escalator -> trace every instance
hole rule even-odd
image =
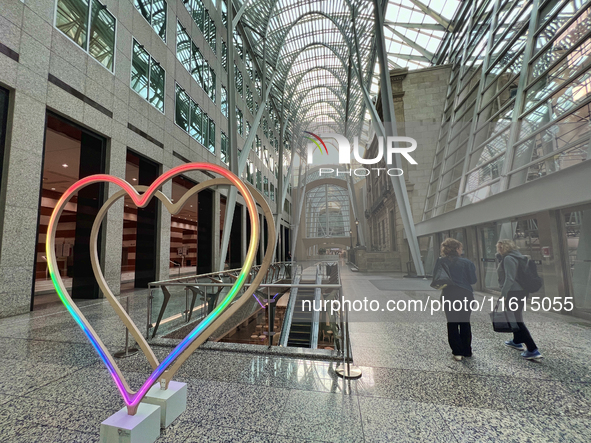
[[[303,302],[309,301],[306,306],[312,306],[315,298],[315,289],[299,289],[297,295],[296,303],[295,303],[287,345],[291,347],[295,347],[310,348],[312,340],[313,310],[307,310],[302,311]]]

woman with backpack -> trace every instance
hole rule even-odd
[[[515,332],[513,340],[505,341],[505,345],[514,349],[522,351],[521,356],[526,359],[535,360],[543,358],[523,321],[524,301],[529,294],[518,280],[519,275],[524,273],[528,265],[528,259],[519,252],[514,242],[507,239],[501,239],[497,244],[497,257],[500,261],[497,271],[499,284],[502,290],[501,296],[504,300],[505,309],[515,312],[515,317],[519,330]]]
[[[442,301],[447,320],[448,340],[455,361],[461,361],[463,357],[472,357],[472,351],[471,344],[472,338],[470,321],[471,311],[469,307],[470,303],[474,299],[472,285],[477,282],[475,267],[471,261],[461,257],[463,250],[462,243],[452,238],[447,238],[441,245],[441,255],[436,264],[433,274],[436,275],[437,267],[444,266],[449,272],[453,284],[444,287],[442,293]]]

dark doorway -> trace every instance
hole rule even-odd
[[[214,228],[213,219],[213,202],[214,192],[209,189],[205,189],[199,192],[198,202],[197,251],[197,274],[212,273],[213,245],[213,232]]]
[[[291,256],[290,241],[290,230],[288,227],[284,227],[283,236],[284,234],[284,241],[285,249],[284,247],[285,255],[284,260]]]
[[[46,246],[47,226],[51,215],[58,201],[66,190],[78,180],[91,175],[105,173],[105,139],[49,112],[47,118],[43,159],[43,174],[40,199],[37,253],[36,257],[33,308],[35,309],[58,300],[49,277],[47,267]],[[70,201],[59,219],[55,241],[57,266],[66,288],[70,290],[73,299],[93,299],[99,297],[99,289],[95,279],[90,260],[90,235],[93,223],[103,201],[104,184],[94,184],[81,189]]]
[[[268,246],[269,239],[268,236],[268,228],[266,219],[263,215],[262,219],[263,227],[263,252],[262,250],[263,258]]]
[[[2,183],[2,178],[3,164],[5,152],[6,135],[7,123],[8,112],[9,98],[9,94],[8,90],[0,87],[0,187]]]
[[[198,193],[189,198],[181,209],[179,213],[171,216],[170,257],[169,265],[171,278],[187,274],[196,274],[196,268],[197,257],[198,197]],[[177,202],[198,183],[183,176],[178,176],[173,178],[172,183],[172,201]]]
[[[124,213],[124,225],[122,249],[122,283],[126,282],[128,287],[132,281],[134,288],[147,288],[149,283],[157,280],[157,234],[159,201],[154,197],[145,208],[137,208],[131,199],[126,195]],[[157,179],[160,173],[160,165],[140,155],[128,150],[126,161],[126,180],[133,185],[149,186]]]
[[[228,255],[229,259],[229,268],[233,269],[242,268],[242,250],[241,252],[242,244],[242,216],[243,206],[240,204],[236,204],[231,231],[230,238]]]

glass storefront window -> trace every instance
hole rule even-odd
[[[571,283],[572,291],[572,295],[574,298],[575,309],[580,309],[591,310],[591,209],[587,208],[586,209],[574,211],[563,211],[564,230],[565,232]]]
[[[513,240],[521,253],[530,259],[538,262],[538,273],[543,279],[543,269],[540,265],[542,259],[542,255],[537,220],[533,218],[521,220],[501,222],[492,226],[486,226],[479,228],[480,244],[480,260],[482,263],[483,272],[482,279],[484,288],[490,290],[499,291],[500,287],[496,270],[498,265],[496,258],[497,251],[496,246],[497,242],[502,239],[509,239]],[[544,296],[544,287],[536,295]]]
[[[43,178],[40,193],[40,210],[35,272],[34,307],[58,298],[48,273],[46,252],[47,230],[50,217],[58,201],[67,189],[77,181],[88,176],[105,172],[105,140],[98,136],[52,114],[48,114],[45,133],[45,140],[43,156]],[[93,275],[90,259],[90,233],[94,219],[103,201],[104,184],[94,184],[81,189],[70,199],[58,221],[55,239],[55,251],[57,262],[57,268],[73,298],[99,298],[98,285]]]

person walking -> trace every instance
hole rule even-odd
[[[475,266],[470,260],[462,257],[463,251],[462,243],[452,238],[448,238],[441,245],[441,256],[435,266],[446,264],[454,284],[446,286],[442,292],[442,302],[447,320],[448,342],[455,360],[460,361],[465,357],[472,357],[472,337],[470,321],[471,311],[469,307],[470,303],[474,299],[472,286],[477,280]]]
[[[505,341],[505,345],[511,348],[522,351],[521,356],[526,359],[531,360],[537,360],[543,358],[528,329],[523,321],[523,312],[525,304],[525,300],[529,294],[520,284],[518,280],[520,271],[524,271],[528,261],[527,257],[521,254],[513,241],[506,239],[501,239],[497,244],[497,258],[500,262],[497,268],[498,279],[501,290],[501,296],[504,300],[505,309],[515,312],[515,317],[519,330],[515,332],[513,340]]]

